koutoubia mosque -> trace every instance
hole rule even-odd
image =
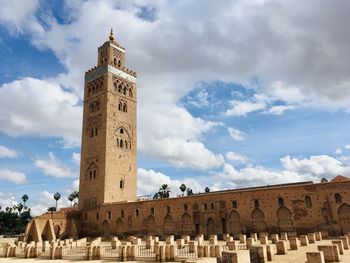
[[[46,213],[33,219],[28,225],[26,231],[26,241],[41,241],[45,240],[102,236],[107,237],[116,236],[121,237],[155,235],[163,237],[167,235],[179,236],[184,235],[195,236],[202,233],[204,236],[229,234],[233,235],[268,232],[273,233],[280,233],[284,232],[301,234],[316,231],[324,231],[332,235],[339,235],[350,232],[350,178],[338,175],[328,182],[314,183],[310,181],[228,190],[170,198],[150,200],[137,200],[137,193],[137,84],[137,74],[125,66],[126,56],[125,49],[119,44],[111,30],[108,40],[98,48],[97,65],[85,73],[84,100],[79,193],[79,206]]]

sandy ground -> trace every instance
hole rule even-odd
[[[317,252],[317,245],[330,245],[332,240],[322,240],[324,241],[319,241],[314,244],[310,244],[307,246],[299,247],[299,250],[288,250],[286,255],[274,255],[271,262],[276,263],[306,263],[306,252]],[[111,262],[113,261],[103,260],[86,261],[78,260],[57,260],[37,259],[33,259],[11,258],[0,258],[0,263],[6,262],[15,263],[22,263],[51,263],[54,261],[65,263],[66,262],[94,262],[98,263],[107,262]],[[350,250],[344,250],[344,254],[340,256],[340,261],[346,263],[350,263]],[[196,260],[197,261],[213,262],[212,263],[216,262],[216,258],[204,258]]]

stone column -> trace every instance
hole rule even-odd
[[[260,244],[262,244],[267,245],[268,243],[268,237],[266,236],[262,237],[260,237],[259,240],[260,240]]]
[[[315,237],[316,241],[321,241],[322,239],[322,237],[321,232],[315,232]]]
[[[307,235],[300,235],[299,237],[301,247],[302,246],[307,246],[309,243]]]
[[[308,235],[307,236],[310,244],[315,243],[316,240],[315,235],[314,233],[308,233]]]
[[[288,234],[284,232],[285,233],[281,233],[281,238],[279,239],[286,241],[288,240]]]
[[[249,247],[255,244],[255,240],[252,238],[247,238],[246,241],[247,249],[249,249]]]
[[[306,255],[307,259],[306,263],[325,263],[325,261],[324,256],[322,251],[320,252],[306,252]]]
[[[278,234],[271,234],[271,239],[273,244],[275,244],[279,239],[279,238]]]
[[[339,253],[342,254],[344,254],[344,250],[343,252],[344,248],[343,241],[341,240],[332,240],[332,244],[337,245],[339,249]]]
[[[278,256],[279,255],[285,255],[287,250],[286,247],[286,241],[282,240],[280,240],[276,242],[276,247]]]
[[[241,235],[240,233],[239,238],[241,244],[246,244],[246,235],[242,234]]]
[[[253,240],[256,241],[258,240],[257,233],[251,233],[251,238],[255,239]]]
[[[349,250],[349,240],[347,236],[340,236],[339,239],[342,240],[344,249],[347,250]]]
[[[299,248],[299,241],[297,237],[291,237],[290,239],[289,237],[290,249],[293,250],[298,250]]]

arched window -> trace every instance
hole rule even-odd
[[[120,189],[123,189],[124,187],[124,181],[122,178],[120,181]]]
[[[188,209],[188,205],[186,204],[184,204],[184,211],[186,211],[187,213]]]
[[[133,93],[132,89],[129,89],[129,96],[132,97],[133,97]]]
[[[119,139],[117,139],[117,147],[119,147]]]
[[[211,203],[211,209],[214,210],[214,203]]]
[[[254,204],[255,208],[261,207],[260,206],[259,200],[255,199],[254,202]]]
[[[92,127],[90,130],[90,137],[94,137],[94,129]]]
[[[126,140],[125,141],[125,148],[127,149],[128,148],[128,144]]]
[[[310,196],[305,196],[305,204],[306,208],[311,208],[312,206],[312,201]]]
[[[125,102],[123,105],[123,112],[127,112],[127,104]]]
[[[100,103],[98,102],[96,102],[95,108],[96,106],[96,111],[100,110],[99,109]]]
[[[280,198],[279,196],[278,201],[279,206],[283,206],[284,204],[284,200],[281,196]]]
[[[123,219],[124,215],[124,210],[121,210],[121,216]]]
[[[96,213],[96,220],[99,220],[99,213]]]
[[[95,128],[95,136],[99,135],[98,134],[98,130],[99,129]]]
[[[120,147],[123,148],[123,140],[120,140]]]
[[[92,180],[93,173],[92,169],[89,173],[90,180],[91,178]]]
[[[118,110],[122,111],[123,105],[121,101],[119,101],[118,108]]]
[[[169,213],[171,212],[170,206],[167,206],[166,208],[166,212]]]
[[[118,64],[119,69],[121,66],[121,61],[119,59]]]
[[[207,204],[205,202],[204,207],[205,212],[208,208]]]
[[[342,198],[340,194],[338,193],[336,193],[335,196],[335,202],[338,204],[342,203]]]
[[[96,170],[94,170],[93,173],[93,178],[96,178]]]
[[[151,206],[150,213],[153,215],[155,211],[153,206],[152,208]]]
[[[137,208],[136,211],[136,215],[138,218],[139,214],[139,208]]]
[[[125,96],[126,94],[127,88],[125,87],[124,86],[123,93]]]
[[[121,93],[122,91],[122,84],[119,84],[118,87],[118,92]]]
[[[123,134],[124,132],[123,128],[120,129],[120,134]]]
[[[237,206],[237,201],[232,201],[232,208],[236,209],[238,205]]]
[[[114,58],[114,65],[116,66],[118,61],[116,60],[118,59]]]

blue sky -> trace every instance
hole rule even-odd
[[[80,147],[83,81],[84,72],[96,64],[97,47],[107,40],[109,28],[113,27],[118,41],[127,50],[127,66],[138,72],[138,189],[140,195],[153,194],[162,183],[169,184],[175,197],[181,191],[177,188],[182,182],[199,192],[208,186],[213,190],[307,180],[319,181],[323,176],[330,179],[338,174],[350,175],[349,111],[350,107],[350,59],[348,49],[349,41],[346,20],[349,4],[330,5],[326,0],[317,5],[296,1],[292,3],[270,0],[206,2],[200,6],[194,1],[185,2],[136,0],[132,1],[53,1],[28,0],[19,4],[14,1],[1,1],[0,20],[0,173],[0,206],[13,205],[25,192],[35,215],[54,205],[53,192],[62,193],[61,207],[69,205],[67,195],[78,187]]]

